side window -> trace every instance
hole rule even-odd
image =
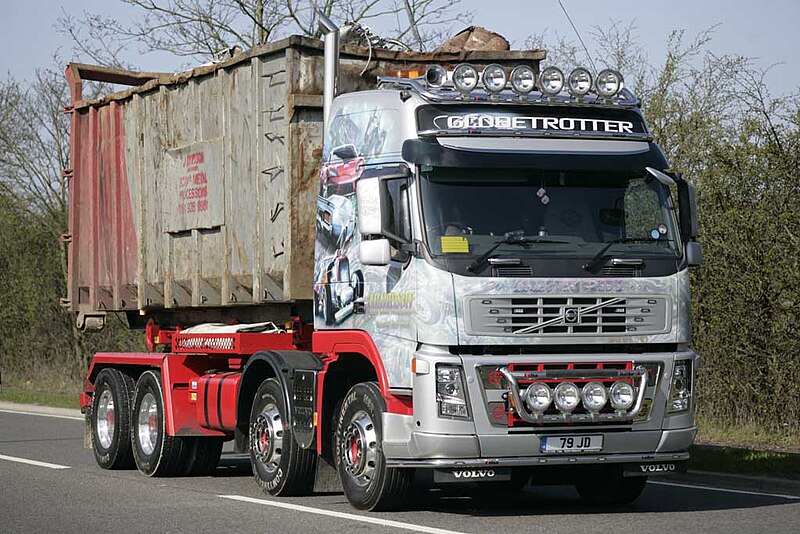
[[[386,182],[388,193],[388,204],[387,209],[389,214],[389,218],[387,230],[393,234],[401,238],[407,242],[411,240],[411,229],[408,190],[409,186],[407,178],[389,180]],[[402,242],[390,238],[390,242],[393,260],[404,261],[408,260],[408,253],[401,250]]]

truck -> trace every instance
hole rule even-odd
[[[340,488],[355,508],[380,511],[399,505],[412,485],[470,484],[470,488],[515,491],[528,484],[572,484],[585,502],[610,506],[636,500],[649,477],[684,471],[696,430],[696,375],[700,361],[691,344],[689,268],[701,262],[694,184],[671,168],[619,72],[540,68],[545,51],[414,52],[363,48],[339,43],[337,26],[323,16],[324,41],[295,36],[175,75],[72,64],[65,71],[71,91],[71,168],[64,171],[69,180],[68,293],[64,301],[84,330],[98,330],[113,312],[144,333],[146,352],[94,354],[80,397],[89,445],[102,469],[136,468],[147,476],[205,475],[216,467],[225,441],[250,458],[255,481],[269,496],[304,495],[324,487]],[[83,83],[94,80],[128,87],[98,99],[83,99]]]

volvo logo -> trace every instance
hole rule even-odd
[[[676,468],[675,464],[668,463],[670,464],[642,464],[639,466],[642,472],[645,473],[672,472],[675,472]]]
[[[578,322],[579,316],[579,312],[577,307],[565,307],[563,311],[564,322],[569,324],[573,324]]]

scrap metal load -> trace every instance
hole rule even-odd
[[[323,42],[295,36],[242,53],[224,62],[177,74],[142,73],[72,63],[66,70],[72,93],[71,168],[64,171],[70,179],[70,231],[64,238],[69,244],[69,281],[65,306],[78,314],[78,326],[91,329],[103,327],[106,311],[126,311],[132,326],[142,326],[150,317],[168,325],[232,319],[255,321],[284,320],[292,312],[310,310],[314,281],[314,250],[323,132]],[[374,88],[376,76],[398,76],[400,71],[421,76],[432,63],[451,68],[465,61],[477,66],[527,64],[537,72],[543,51],[402,52],[342,45],[337,93]],[[134,87],[94,100],[83,100],[82,83],[87,79]]]

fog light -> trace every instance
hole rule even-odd
[[[610,401],[613,408],[619,411],[627,411],[634,403],[634,388],[626,381],[621,380],[615,382],[610,389]]]
[[[514,68],[511,73],[510,78],[512,89],[517,93],[521,95],[527,94],[535,89],[535,73],[532,68],[526,65],[519,65]]]
[[[506,71],[502,66],[496,64],[492,64],[483,69],[482,77],[483,85],[487,91],[494,94],[499,93],[504,90],[507,82]]]
[[[554,398],[555,404],[560,411],[566,413],[572,412],[578,405],[580,398],[579,390],[575,384],[570,382],[564,382],[555,387]]]
[[[608,98],[612,97],[617,94],[622,87],[623,81],[622,75],[618,72],[612,69],[605,69],[598,74],[596,82],[596,90],[599,95]]]
[[[540,382],[536,382],[529,385],[526,390],[524,395],[526,403],[530,408],[533,411],[540,414],[547,410],[547,408],[552,404],[552,392],[549,386]]]
[[[554,96],[561,92],[564,86],[564,75],[562,71],[555,67],[547,67],[542,72],[540,76],[540,90],[549,96]]]
[[[454,70],[452,76],[453,86],[463,95],[467,95],[477,86],[479,77],[475,68],[469,64],[459,64]]]
[[[568,89],[571,94],[578,97],[586,95],[592,89],[592,75],[588,70],[582,67],[578,67],[571,72],[568,79]]]
[[[600,382],[590,382],[582,388],[581,394],[581,398],[586,409],[591,412],[599,412],[605,405],[608,399],[608,394],[606,389]]]

